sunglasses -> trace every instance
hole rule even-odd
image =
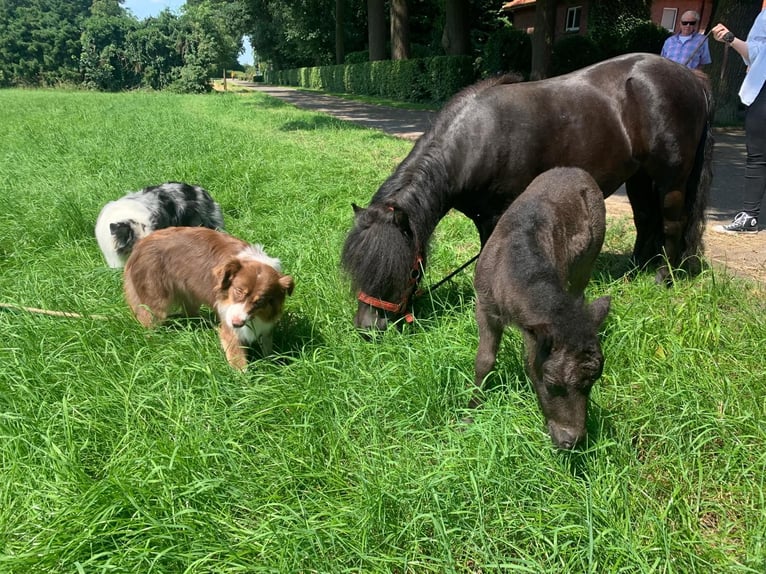
[[[698,22],[694,21],[683,21],[682,20],[681,25],[688,26],[694,25]]]

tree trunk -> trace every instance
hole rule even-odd
[[[386,33],[385,10],[385,0],[367,0],[368,20],[368,29],[369,61],[376,61],[386,59]]]
[[[409,22],[407,0],[391,0],[391,38],[392,60],[404,60],[409,59],[410,55],[409,34]]]
[[[738,94],[739,89],[744,78],[746,67],[742,59],[737,52],[720,42],[709,39],[709,43],[712,61],[709,72],[713,89],[715,108],[715,122],[724,124],[741,123],[742,119],[742,108]],[[761,10],[760,2],[743,2],[739,0],[719,0],[712,6],[710,28],[714,27],[718,22],[722,23],[734,33],[736,37],[744,41],[756,17]]]
[[[447,55],[466,55],[470,53],[470,32],[468,24],[469,20],[469,0],[446,0],[446,20],[442,38],[442,45]]]
[[[552,48],[555,31],[557,0],[543,0],[536,3],[535,19],[535,23],[532,41],[532,58],[530,80],[537,80],[547,78],[549,74]]]
[[[345,59],[344,25],[344,0],[335,0],[335,42],[336,64],[343,64]]]

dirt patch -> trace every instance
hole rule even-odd
[[[705,248],[705,255],[708,261],[717,268],[723,269],[735,276],[753,279],[766,288],[766,231],[744,236],[723,234],[713,231],[713,226],[721,224],[718,220],[708,222],[703,236]],[[617,194],[606,199],[607,216],[623,218],[632,218],[632,211],[629,203],[625,197]]]

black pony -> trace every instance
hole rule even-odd
[[[345,242],[341,260],[360,299],[354,323],[360,329],[385,329],[391,320],[405,316],[425,265],[429,239],[438,223],[452,207],[474,220],[483,246],[504,210],[540,173],[557,166],[581,167],[594,177],[606,198],[625,183],[637,231],[633,260],[642,267],[664,254],[671,268],[688,262],[691,271],[696,271],[702,251],[703,219],[711,182],[712,138],[710,131],[711,97],[707,83],[685,67],[654,54],[627,54],[555,78],[534,82],[520,82],[509,76],[486,80],[467,88],[453,98],[437,116],[431,129],[418,140],[413,149],[375,194],[367,208],[354,207],[356,221]],[[656,282],[669,282],[670,268],[659,259]]]

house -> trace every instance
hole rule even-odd
[[[700,14],[701,20],[698,31],[705,33],[710,24],[709,21],[713,0],[654,0],[651,7],[651,17],[652,21],[672,32],[678,32],[680,28],[680,18],[683,13],[689,10],[694,10]],[[578,34],[583,35],[587,33],[588,11],[591,3],[587,0],[562,0],[557,3],[556,23],[555,25],[554,40],[569,34]],[[514,26],[531,34],[534,30],[536,0],[512,0],[503,4],[502,11],[508,14]]]

